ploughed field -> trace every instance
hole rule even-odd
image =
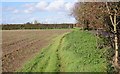
[[[53,39],[59,35],[61,35],[65,33],[72,31],[70,30],[65,30],[61,29],[63,30],[57,29],[59,30],[3,30],[2,33],[2,52],[3,50],[2,57],[2,68],[3,72],[13,72],[20,69],[26,61],[32,59],[38,52],[39,54],[40,49],[41,49],[47,46],[52,42],[52,38]]]

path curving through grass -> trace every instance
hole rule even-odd
[[[35,58],[28,62],[27,63],[19,72],[106,72],[107,70],[107,66],[106,53],[107,49],[105,48],[100,49],[96,49],[96,36],[86,31],[73,30],[72,32],[61,35],[54,39],[52,43],[47,47],[43,49],[42,48],[42,52],[38,54]]]

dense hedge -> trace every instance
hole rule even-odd
[[[3,24],[5,25],[0,25],[2,26],[2,30],[8,30],[21,29],[56,29],[69,28],[73,28],[73,24]]]

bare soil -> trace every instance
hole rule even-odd
[[[36,55],[34,54],[40,53],[39,51],[50,43],[54,37],[55,38],[57,36],[67,32],[69,32],[72,30],[3,30],[2,33],[2,53],[3,51],[2,58],[2,71],[5,72],[15,72],[15,71],[20,69],[26,62],[27,61],[31,59]]]

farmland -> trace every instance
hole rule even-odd
[[[57,29],[55,30],[2,30],[2,52],[3,50],[2,59],[2,68],[3,72],[13,72],[21,68],[26,61],[32,59],[38,52],[39,54],[41,50],[39,50],[49,45],[53,39],[57,37],[58,36],[71,31],[72,30],[66,29],[68,30],[61,30]]]

